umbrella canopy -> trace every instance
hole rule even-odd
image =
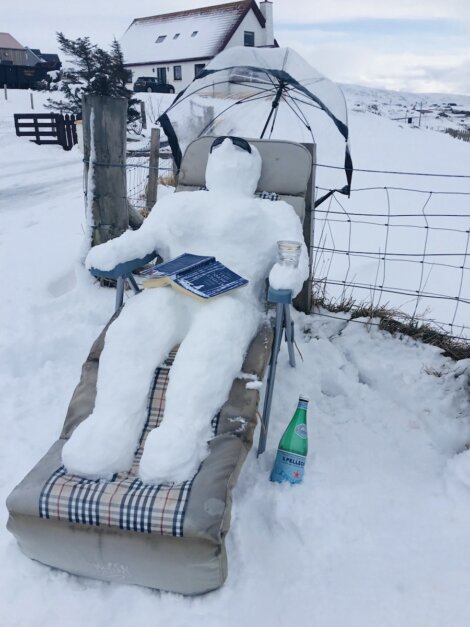
[[[317,162],[323,166],[316,176],[322,187],[349,195],[352,175],[352,164],[348,142],[347,108],[343,94],[339,87],[309,65],[300,55],[288,48],[266,48],[234,47],[225,50],[216,56],[160,117],[159,121],[168,138],[176,164],[180,166],[182,153],[191,141],[204,135],[240,135],[245,137],[283,139],[317,144]]]

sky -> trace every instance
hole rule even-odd
[[[470,0],[321,0],[274,0],[274,24],[275,36],[281,46],[289,46],[295,49],[320,71],[335,81],[403,91],[470,94]],[[10,33],[24,45],[40,49],[44,52],[57,52],[55,33],[60,30],[68,37],[89,36],[92,41],[104,47],[115,37],[119,39],[134,18],[215,4],[223,4],[226,0],[173,0],[167,3],[160,0],[99,0],[81,0],[72,3],[55,0],[23,0],[21,7],[12,0],[2,0],[0,29]]]

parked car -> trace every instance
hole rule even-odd
[[[156,77],[138,77],[134,85],[134,92],[148,92],[171,93],[175,93],[175,89],[172,85],[163,82]]]

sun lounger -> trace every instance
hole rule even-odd
[[[262,380],[270,357],[273,333],[270,325],[264,325],[251,342],[242,370],[248,377],[234,380],[229,396],[217,416],[211,416],[213,436],[209,444],[209,453],[195,476],[180,484],[144,485],[137,476],[138,465],[147,434],[158,425],[164,413],[165,393],[174,352],[156,369],[148,400],[147,419],[132,467],[128,472],[116,474],[111,480],[90,480],[67,474],[61,462],[61,449],[76,426],[90,415],[94,405],[100,356],[104,345],[107,327],[96,340],[83,367],[80,381],[71,400],[62,433],[46,454],[12,492],[7,501],[9,512],[8,528],[13,533],[25,555],[42,563],[79,575],[110,581],[139,585],[186,594],[201,594],[220,587],[227,576],[227,560],[224,540],[230,525],[232,490],[253,440],[259,400],[259,390],[247,385],[253,379]],[[263,155],[263,171],[259,191],[276,192],[293,204],[301,218],[305,210],[305,194],[311,170],[311,156],[303,146],[286,142],[255,142]],[[202,138],[189,146],[182,164],[178,190],[199,189],[204,185],[204,171],[211,138]]]

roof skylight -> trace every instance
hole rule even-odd
[[[179,38],[180,34],[181,33],[176,33],[173,38],[174,39],[175,39]]]
[[[193,31],[191,35],[191,37],[195,37],[198,33],[198,31]]]
[[[162,35],[157,38],[155,43],[161,43],[166,39],[166,35]]]

